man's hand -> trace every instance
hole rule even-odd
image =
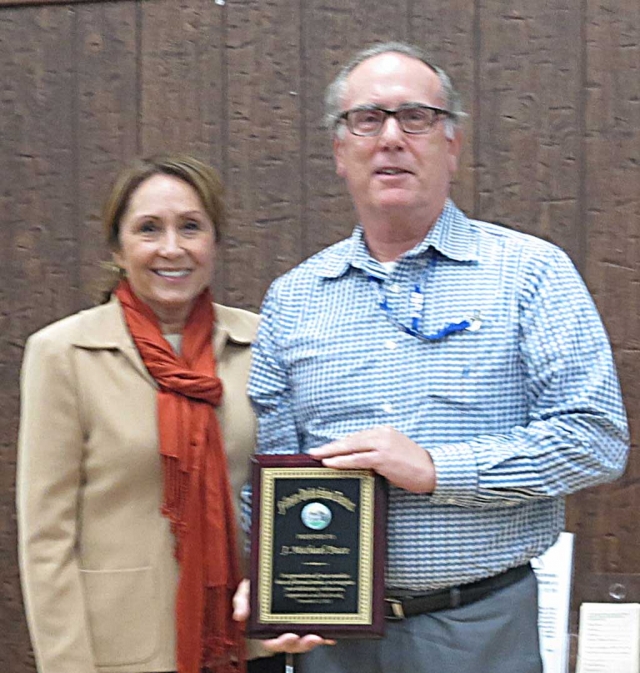
[[[436,486],[436,477],[435,468],[429,453],[403,434],[389,426],[380,426],[352,434],[341,439],[310,450],[309,455],[322,461],[324,466],[339,469],[371,469],[385,477],[393,485],[415,493],[432,493]]]
[[[300,636],[290,633],[281,634],[278,638],[260,641],[266,650],[273,653],[281,652],[294,653],[303,653],[311,650],[320,645],[334,645],[335,641],[325,639],[316,635],[308,635]],[[233,619],[236,621],[246,621],[250,614],[249,597],[249,579],[243,579],[240,583],[236,592],[233,598]]]

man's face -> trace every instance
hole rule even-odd
[[[423,217],[426,226],[430,226],[440,213],[448,196],[450,181],[456,169],[460,143],[458,133],[451,139],[445,135],[445,120],[441,117],[426,134],[406,134],[400,128],[395,118],[389,117],[378,136],[362,137],[351,134],[345,126],[334,139],[334,151],[337,173],[345,179],[361,220],[366,229],[368,219],[401,218],[406,217],[408,221]],[[439,77],[421,61],[399,53],[391,52],[373,57],[358,65],[348,77],[346,91],[342,103],[342,111],[365,105],[374,105],[388,109],[395,109],[403,104],[418,103],[436,107],[445,107]]]

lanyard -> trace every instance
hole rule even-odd
[[[432,342],[439,341],[454,333],[466,330],[471,331],[477,331],[483,325],[479,313],[472,318],[465,319],[457,323],[450,323],[438,331],[432,334],[426,334],[420,330],[420,324],[422,317],[424,305],[424,294],[421,289],[421,283],[435,267],[438,258],[434,255],[431,259],[420,282],[415,284],[409,296],[410,314],[410,327],[402,323],[393,312],[389,305],[387,296],[383,288],[383,281],[370,274],[366,275],[374,287],[378,298],[378,304],[389,321],[399,330],[424,341]]]

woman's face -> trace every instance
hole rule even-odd
[[[215,240],[214,227],[195,189],[177,177],[157,173],[143,181],[133,193],[120,223],[119,246],[113,255],[115,263],[125,270],[133,292],[155,312],[165,333],[181,331],[196,298],[212,281],[214,266]]]

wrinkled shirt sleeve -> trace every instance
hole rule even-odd
[[[267,295],[261,310],[262,318],[257,338],[253,346],[252,370],[250,375],[248,392],[259,420],[258,439],[257,445],[259,453],[295,453],[301,450],[292,403],[292,393],[287,372],[279,356],[281,346],[278,342],[278,333],[283,331],[284,326],[276,320],[278,314],[276,291],[272,288]]]
[[[529,422],[503,434],[480,435],[467,441],[426,447],[434,460],[438,483],[432,498],[433,502],[469,506],[488,506],[517,504],[525,499],[564,496],[583,488],[612,480],[623,472],[628,454],[629,438],[626,417],[609,341],[596,308],[585,285],[566,254],[555,248],[552,257],[532,260],[519,297],[520,362],[526,373]]]
[[[261,312],[262,317],[257,338],[252,347],[252,365],[248,388],[248,393],[258,419],[257,453],[297,453],[300,448],[292,406],[290,386],[285,369],[278,358],[278,344],[275,336],[274,313],[277,309],[273,288],[264,300]],[[249,483],[241,491],[241,525],[248,538],[251,528],[252,489]],[[247,540],[247,552],[250,544]]]

